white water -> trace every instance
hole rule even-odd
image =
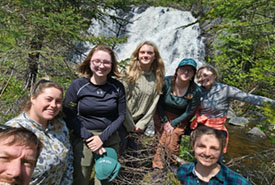
[[[110,20],[106,19],[107,25],[105,25],[101,22],[93,22],[89,29],[89,33],[96,36],[104,35],[105,36],[127,36],[129,40],[125,43],[117,46],[114,49],[117,54],[119,61],[130,57],[130,56],[140,42],[148,40],[154,42],[157,46],[164,61],[165,65],[166,75],[170,75],[174,73],[174,71],[181,59],[186,58],[192,58],[196,60],[199,66],[202,64],[204,56],[204,49],[203,38],[200,37],[200,33],[199,24],[193,25],[184,29],[179,27],[192,23],[197,20],[189,13],[191,12],[177,10],[172,8],[160,7],[149,7],[144,11],[139,7],[132,9],[130,13],[122,18],[128,17],[128,20],[132,22],[132,24],[128,24],[124,33],[118,35],[118,26]],[[85,47],[89,48],[85,54],[87,54],[92,46],[86,42]]]

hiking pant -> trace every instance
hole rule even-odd
[[[162,124],[157,113],[155,113],[154,118],[155,130],[156,128],[157,135],[160,135],[160,138],[152,164],[153,168],[157,168],[162,169],[164,168],[165,160],[165,156],[173,160],[173,158],[171,158],[171,154],[178,155],[179,151],[179,145],[181,137],[184,133],[188,123],[187,121],[181,123],[170,133],[166,132],[163,127],[163,122]],[[170,121],[178,117],[179,116],[169,112],[165,112],[166,115]]]
[[[78,137],[74,137],[72,143],[74,155],[74,172],[73,185],[89,185],[89,181],[91,178],[92,171],[94,164],[93,152],[91,152],[91,151],[82,140],[82,139]],[[117,132],[115,132],[108,140],[103,143],[103,147],[109,147],[114,148],[118,155],[119,149],[119,144],[120,140],[119,136]],[[97,179],[95,174],[95,179],[94,184],[97,185],[107,185],[112,184],[105,181],[101,181]],[[103,132],[101,131],[93,131],[95,130],[91,131],[95,136],[99,135]]]

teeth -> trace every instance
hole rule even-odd
[[[0,185],[12,185],[10,183],[2,182],[0,182]]]

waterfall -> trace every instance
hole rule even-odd
[[[174,74],[175,69],[182,58],[192,58],[196,60],[199,66],[203,63],[204,55],[205,55],[203,39],[200,34],[199,23],[195,24],[186,28],[178,28],[189,24],[197,20],[192,16],[191,12],[178,10],[173,8],[163,7],[135,7],[128,13],[117,13],[113,12],[113,14],[122,18],[126,19],[131,23],[122,28],[119,24],[114,22],[110,19],[103,19],[106,24],[94,20],[88,31],[92,35],[96,36],[119,37],[127,36],[128,39],[126,43],[117,45],[114,49],[118,57],[118,61],[124,60],[130,57],[130,56],[140,42],[148,40],[154,42],[157,46],[160,52],[160,54],[165,64],[166,75],[170,75]],[[86,55],[92,46],[87,42],[81,44],[86,48]],[[79,58],[79,56],[75,58]]]

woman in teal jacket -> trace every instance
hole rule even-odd
[[[165,150],[168,156],[172,154],[178,155],[179,147],[179,140],[181,135],[183,135],[190,120],[194,114],[196,109],[200,105],[201,91],[199,86],[195,84],[194,79],[197,64],[194,60],[189,58],[184,58],[179,64],[177,68],[174,76],[169,76],[165,77],[165,84],[163,88],[163,92],[158,103],[156,115],[154,116],[154,120],[156,131],[160,133],[161,137],[154,157],[153,164],[153,168],[157,168],[160,169],[164,168],[164,163]]]

